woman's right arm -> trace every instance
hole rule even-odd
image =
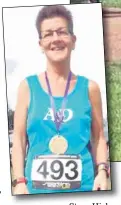
[[[24,177],[24,167],[26,152],[27,139],[26,138],[26,125],[27,111],[29,99],[29,92],[27,83],[25,80],[20,83],[20,85],[18,91],[17,101],[15,110],[14,119],[14,127],[13,138],[12,157],[12,158],[13,178],[16,179],[23,177]],[[25,183],[20,183],[19,185],[18,183],[14,189],[14,194],[28,194],[28,191]]]

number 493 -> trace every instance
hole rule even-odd
[[[63,165],[62,161],[58,160],[54,160],[50,165],[49,170],[48,171],[48,167],[47,160],[44,160],[40,165],[37,170],[37,173],[41,174],[46,179],[48,174],[50,174],[49,171],[50,170],[51,171],[51,175],[50,175],[53,180],[58,180],[62,178],[65,173],[65,176],[68,180],[73,180],[77,178],[78,176],[78,167],[77,163],[73,160],[70,160],[66,162],[65,166]],[[64,172],[64,168],[66,167],[70,168],[69,169],[68,173],[66,173]],[[71,172],[71,176],[70,174]]]

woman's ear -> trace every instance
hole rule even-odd
[[[74,50],[75,49],[76,37],[74,34],[72,37],[73,44],[72,46],[72,50]]]
[[[38,41],[40,42],[38,42],[41,49],[42,53],[44,53],[44,50],[41,43],[41,40]]]
[[[38,43],[41,48],[42,44],[41,46],[41,40],[39,39]]]

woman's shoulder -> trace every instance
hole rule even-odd
[[[82,75],[78,75],[80,79],[82,79],[86,81],[88,81],[89,85],[90,88],[95,90],[95,89],[99,88],[99,84],[95,81],[91,79],[86,76]]]
[[[27,81],[35,79],[37,76],[37,74],[32,74],[34,75],[29,75],[25,77],[24,81]]]
[[[89,80],[89,91],[95,93],[96,92],[100,92],[100,88],[98,83],[97,82],[93,80]]]
[[[89,78],[83,75],[78,75],[79,79],[82,80],[89,81]]]
[[[83,75],[79,75],[80,80],[84,80],[82,81],[87,82],[89,90],[89,92],[93,93],[94,92],[100,92],[100,88],[98,83],[95,81]]]
[[[35,78],[36,75],[29,75],[27,76],[23,79],[21,80],[18,87],[18,91],[21,92],[19,91],[23,92],[21,91],[25,92],[28,92],[29,84],[30,81],[34,78]]]

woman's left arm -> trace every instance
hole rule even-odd
[[[100,90],[98,84],[92,81],[90,81],[89,84],[89,96],[92,107],[92,128],[91,126],[92,132],[92,150],[94,158],[95,164],[98,165],[97,174],[95,178],[93,190],[98,190],[98,189],[102,190],[106,190],[108,187],[108,183],[106,170],[103,167],[104,164],[107,164],[107,148],[106,139],[104,135],[103,124],[102,104],[101,99],[101,95]]]

